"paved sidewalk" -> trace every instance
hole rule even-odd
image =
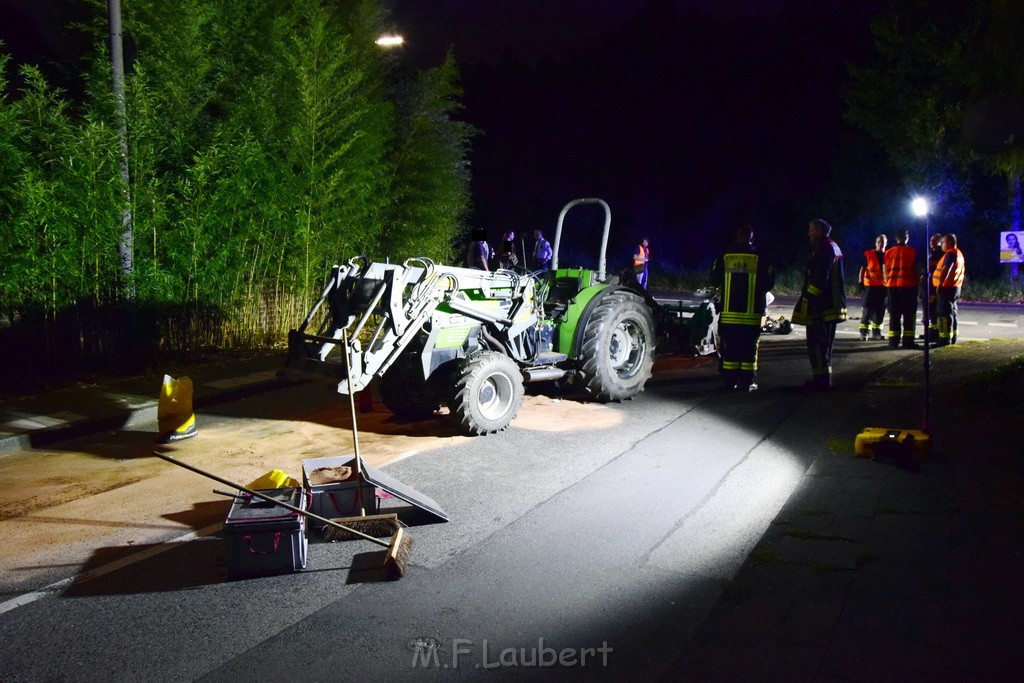
[[[40,447],[60,441],[103,431],[156,422],[158,400],[164,374],[126,377],[112,377],[80,382],[31,396],[11,397],[0,395],[0,454]],[[275,376],[284,363],[285,352],[224,354],[191,364],[174,364],[164,371],[177,379],[186,375],[193,380],[193,402],[197,410],[245,395],[282,386],[288,382]]]

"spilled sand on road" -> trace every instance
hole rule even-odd
[[[0,545],[0,571],[16,582],[31,581],[34,575],[60,568],[88,566],[92,557],[129,555],[144,547],[223,522],[230,500],[211,491],[219,484],[151,456],[156,445],[155,432],[118,430],[66,443],[67,450],[38,450],[0,458],[0,527],[6,537],[20,542]],[[301,481],[303,459],[353,454],[353,438],[350,415],[335,405],[296,421],[243,418],[218,421],[217,425],[204,425],[202,414],[197,415],[198,437],[167,447],[169,455],[243,485],[276,468]],[[429,458],[429,451],[469,439],[456,433],[446,411],[428,420],[402,423],[378,405],[376,410],[358,415],[360,453],[367,463],[379,468],[413,451]],[[541,431],[594,430],[616,426],[620,419],[615,407],[544,396],[526,396],[513,427]]]

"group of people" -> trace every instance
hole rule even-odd
[[[497,252],[487,243],[485,230],[475,229],[467,251],[466,262],[469,267],[483,270],[502,269],[513,269],[519,265],[519,256],[516,251],[515,233],[512,229],[504,232],[501,243]],[[529,265],[532,271],[548,271],[553,254],[551,244],[544,236],[542,231],[538,229],[533,232],[534,243]],[[644,237],[633,251],[632,260],[633,271],[641,287],[647,289],[649,270],[649,263],[651,259],[649,240]]]
[[[957,304],[965,276],[965,261],[954,234],[931,236],[926,285],[915,249],[908,244],[908,231],[899,229],[894,235],[896,244],[887,249],[887,236],[877,236],[874,249],[865,251],[859,278],[864,287],[863,313],[860,329],[861,339],[882,339],[881,324],[887,308],[890,316],[888,340],[891,347],[918,348],[914,341],[919,290],[930,304],[932,339],[938,346],[957,343]],[[745,226],[736,231],[734,242],[717,258],[712,267],[712,283],[722,295],[718,329],[722,378],[727,389],[743,392],[756,390],[758,343],[769,294],[775,282],[775,270],[754,248],[752,227]],[[799,297],[793,313],[792,323],[806,326],[806,341],[812,376],[801,388],[810,391],[828,391],[832,386],[832,358],[837,326],[848,318],[842,250],[831,238],[832,227],[825,220],[815,219],[808,222],[808,237],[811,248]]]
[[[887,237],[881,234],[876,237],[874,249],[866,250],[859,274],[859,283],[863,288],[863,309],[859,330],[861,339],[882,339],[881,327],[885,312],[889,312],[888,341],[891,348],[919,348],[915,342],[918,302],[928,306],[929,324],[924,333],[925,342],[943,346],[957,343],[957,309],[965,274],[965,261],[955,234],[934,234],[930,236],[927,270],[923,270],[916,249],[908,244],[908,231],[898,229],[894,235],[896,244],[887,248]]]
[[[473,231],[473,239],[469,245],[467,253],[467,263],[469,267],[489,271],[493,269],[513,269],[520,265],[520,258],[516,251],[515,233],[512,229],[504,232],[501,243],[497,252],[487,243],[486,230],[478,229]],[[533,232],[534,242],[530,263],[530,267],[535,271],[547,271],[552,257],[552,248],[549,242],[543,235],[542,231],[538,229]]]
[[[758,389],[756,380],[759,339],[770,293],[776,278],[774,267],[753,246],[753,228],[747,225],[736,230],[733,242],[714,262],[711,273],[712,283],[721,295],[718,329],[721,374],[727,390],[749,392]],[[806,326],[807,346],[813,376],[802,388],[815,391],[830,389],[832,382],[832,356],[837,324],[847,317],[842,251],[830,237],[831,227],[825,220],[815,219],[808,223],[808,236],[811,246],[801,295],[793,313],[792,323]]]

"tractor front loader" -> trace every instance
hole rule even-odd
[[[397,416],[423,419],[445,403],[463,433],[473,436],[505,430],[521,406],[525,383],[568,379],[599,401],[620,401],[637,395],[650,377],[656,344],[654,312],[642,293],[606,278],[604,257],[610,222],[608,205],[598,199],[577,199],[564,207],[556,231],[552,270],[543,274],[506,270],[492,272],[437,264],[426,258],[412,258],[401,264],[376,263],[361,256],[333,269],[322,295],[298,329],[289,333],[289,356],[282,374],[287,377],[324,379],[336,384],[337,392],[360,391],[378,377],[381,400]],[[600,203],[606,216],[598,271],[558,267],[558,250],[565,213],[576,204]],[[352,377],[346,378],[344,353],[348,354]]]

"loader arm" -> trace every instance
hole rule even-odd
[[[363,263],[355,258],[347,267],[335,266],[322,295],[299,329],[289,332],[289,357],[281,374],[289,378],[326,380],[336,384],[339,393],[349,393],[343,353],[349,353],[351,391],[358,391],[366,387],[373,378],[385,374],[427,325],[441,305],[481,325],[493,326],[503,332],[503,338],[511,330],[524,329],[536,322],[536,316],[522,315],[523,301],[532,301],[534,281],[509,271],[490,272],[461,268],[438,266],[428,259],[418,258],[399,264]],[[479,290],[487,300],[511,299],[512,305],[508,311],[494,311],[471,300],[464,294],[468,290]],[[325,300],[331,300],[331,310],[315,334],[307,331]],[[348,329],[349,348],[343,349],[342,334]]]

